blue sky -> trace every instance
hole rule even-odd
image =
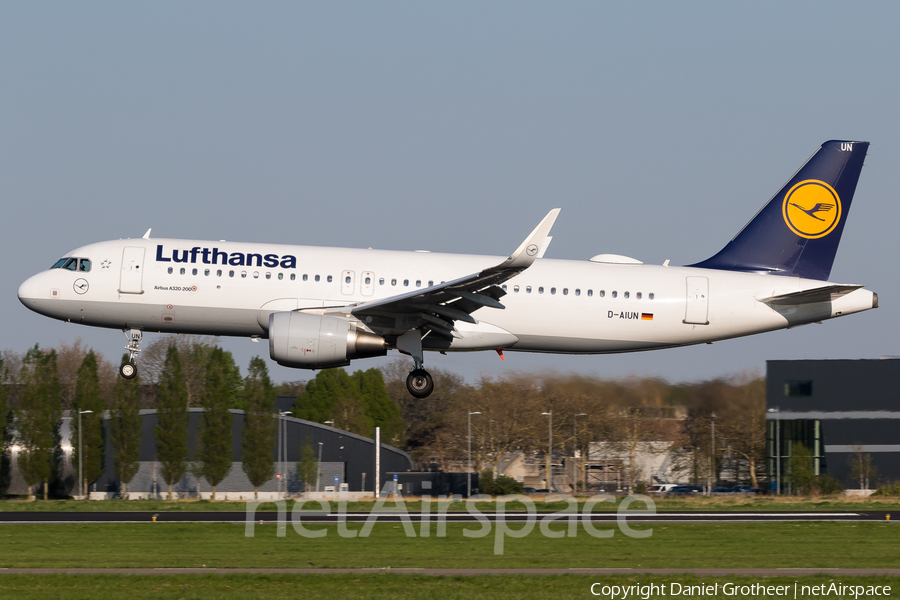
[[[508,2],[60,3],[0,3],[0,243],[6,266],[0,297],[5,324],[0,347],[18,350],[81,338],[111,359],[120,356],[122,333],[54,322],[24,309],[14,296],[19,283],[66,252],[93,241],[140,236],[150,227],[159,236],[506,255],[551,207],[563,207],[548,257],[582,259],[604,252],[630,255],[649,263],[690,264],[716,253],[823,141],[831,138],[872,142],[831,278],[834,282],[865,284],[880,295],[881,309],[803,328],[697,347],[639,354],[576,357],[485,353],[428,357],[427,365],[456,371],[468,377],[551,370],[615,377],[637,374],[687,381],[765,368],[765,359],[870,358],[899,353],[897,238],[900,210],[892,177],[900,161],[900,80],[898,71],[900,4],[884,2],[719,3]],[[222,343],[244,365],[267,346],[226,339]],[[311,374],[270,365],[277,380],[306,379]],[[379,361],[359,361],[353,367],[376,366]]]

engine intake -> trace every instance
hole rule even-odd
[[[271,358],[282,366],[310,369],[316,369],[345,366],[353,359],[387,355],[387,347],[384,339],[378,335],[357,329],[356,324],[345,318],[311,314],[293,311],[273,312],[269,317],[269,342]]]

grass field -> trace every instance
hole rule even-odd
[[[900,591],[900,578],[885,577],[835,578],[824,576],[808,576],[797,579],[785,578],[662,576],[614,576],[594,577],[579,575],[549,576],[514,576],[432,577],[412,575],[373,574],[356,576],[322,575],[223,575],[177,576],[57,575],[42,576],[0,575],[0,597],[27,600],[62,598],[69,600],[106,599],[116,600],[169,599],[305,599],[350,600],[377,597],[401,600],[429,597],[444,600],[470,600],[474,598],[512,598],[524,600],[554,598],[591,598],[591,584],[627,586],[652,584],[667,585],[667,593],[673,581],[685,586],[723,584],[750,585],[754,584],[791,586],[795,584],[813,586],[835,582],[851,585],[892,586],[891,596],[896,597]],[[703,598],[735,598],[721,593]]]
[[[884,522],[800,522],[791,523],[656,523],[650,538],[629,538],[616,530],[612,538],[598,539],[579,529],[575,537],[546,538],[537,531],[522,539],[505,538],[503,555],[494,555],[494,534],[480,538],[464,537],[463,529],[478,530],[479,524],[447,524],[447,537],[407,537],[400,524],[379,523],[366,538],[339,538],[336,525],[308,526],[328,531],[323,539],[302,538],[288,525],[286,537],[276,537],[277,525],[257,525],[254,537],[245,537],[244,525],[180,523],[110,524],[0,524],[0,568],[126,568],[130,567],[221,568],[637,568],[900,568],[900,524]],[[442,600],[481,597],[526,599],[549,598],[589,598],[591,585],[706,584],[820,585],[834,582],[852,585],[891,585],[891,597],[900,596],[900,577],[834,577],[815,575],[793,578],[620,575],[607,576],[567,575],[441,577],[384,573],[353,575],[206,574],[198,575],[9,575],[0,570],[0,598],[31,599],[187,599],[202,598],[316,599],[388,597],[401,600],[428,597]],[[358,532],[363,524],[350,523],[347,528]],[[721,593],[704,597],[735,598]],[[651,525],[634,525],[641,530]]]
[[[707,510],[756,511],[815,510],[823,511],[842,510],[896,510],[900,519],[900,497],[853,498],[841,496],[827,497],[786,497],[748,496],[732,497],[717,496],[713,497],[679,497],[673,498],[653,497],[657,510],[703,511]],[[0,511],[242,511],[246,505],[245,501],[229,501],[185,500],[179,501],[151,500],[122,501],[118,500],[92,501],[56,500],[42,501],[5,500],[0,502]],[[535,496],[537,510],[559,510],[565,507],[564,503],[545,502],[541,496]],[[374,501],[348,502],[347,509],[351,511],[369,511],[376,505]],[[418,498],[405,499],[406,508],[411,511],[419,510],[421,503]],[[601,503],[596,505],[595,511],[616,511],[616,504]],[[450,510],[465,511],[465,502],[451,503]],[[275,504],[270,503],[260,505],[259,510],[276,510]],[[483,510],[491,510],[491,502],[479,503]],[[314,509],[318,506],[311,502],[306,508]],[[288,507],[290,511],[294,500],[288,500]],[[588,497],[579,497],[579,502],[583,503]],[[634,508],[643,508],[639,504]]]
[[[831,522],[775,523],[669,523],[652,525],[652,536],[641,539],[627,537],[615,528],[612,538],[597,539],[579,528],[576,537],[546,538],[536,529],[524,539],[503,538],[503,555],[495,555],[496,528],[485,538],[464,537],[463,529],[478,530],[479,524],[447,524],[447,537],[421,537],[407,538],[400,524],[378,523],[367,538],[339,538],[335,525],[310,525],[309,529],[326,529],[327,536],[316,539],[301,537],[288,525],[286,537],[276,537],[276,525],[256,525],[255,537],[244,537],[244,525],[177,523],[117,524],[0,524],[0,567],[107,568],[117,567],[236,568],[530,568],[783,568],[791,567],[900,568],[900,524],[876,522],[840,523]],[[363,524],[351,523],[348,528],[358,532]]]

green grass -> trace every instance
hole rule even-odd
[[[878,510],[897,511],[900,519],[900,497],[883,497],[867,499],[837,496],[816,498],[747,496],[738,498],[712,497],[654,498],[657,510],[703,511],[714,510],[743,511],[772,511],[805,510],[833,511],[842,510]],[[240,501],[231,501],[185,500],[181,501],[147,500],[122,501],[118,500],[92,501],[60,500],[37,501],[8,500],[0,502],[0,512],[21,511],[63,511],[67,512],[86,511],[243,511],[247,503]],[[376,505],[373,501],[347,502],[347,511],[369,511]],[[560,502],[553,503],[535,501],[537,511],[560,510],[566,506]],[[421,502],[417,498],[404,502],[409,511],[420,510]],[[617,504],[601,503],[596,505],[595,511],[615,511]],[[450,511],[465,511],[465,502],[451,503]],[[276,506],[270,502],[260,505],[259,510],[275,510]],[[491,502],[478,503],[482,510],[494,510]],[[317,509],[318,505],[311,502],[305,507],[311,510]],[[288,510],[292,508],[293,500],[288,500]],[[581,505],[587,498],[579,498]],[[634,508],[642,508],[639,504]]]
[[[64,598],[68,600],[94,600],[101,598],[113,600],[170,599],[302,599],[349,600],[378,597],[402,600],[429,597],[444,600],[470,600],[474,598],[513,598],[524,600],[554,598],[590,598],[591,584],[627,586],[634,585],[665,584],[668,593],[674,581],[682,585],[709,585],[729,583],[740,585],[754,584],[792,586],[796,583],[809,586],[836,583],[848,585],[891,586],[891,595],[895,597],[900,587],[900,577],[880,577],[835,578],[821,575],[790,578],[663,576],[632,575],[626,576],[502,576],[434,577],[414,575],[373,574],[359,575],[230,575],[189,576],[79,575],[0,575],[0,597],[21,600]],[[720,593],[703,598],[734,598],[743,596],[726,596]],[[674,597],[669,595],[659,595],[654,598]]]
[[[407,538],[400,524],[380,523],[367,538],[340,538],[334,525],[310,525],[310,529],[327,529],[326,537],[315,539],[301,537],[288,525],[286,537],[276,537],[276,525],[257,525],[255,537],[244,537],[244,525],[176,523],[114,524],[0,524],[0,567],[108,568],[119,567],[304,568],[366,568],[735,568],[835,567],[854,568],[900,568],[900,547],[897,524],[877,522],[797,522],[777,524],[751,523],[676,523],[654,524],[651,538],[628,538],[616,529],[609,539],[595,539],[579,528],[576,537],[546,538],[537,530],[521,539],[504,538],[504,554],[494,555],[495,528],[488,537],[472,538],[463,536],[463,529],[477,530],[481,525],[448,524],[446,537]],[[347,527],[358,532],[362,524],[350,523]],[[612,529],[614,525],[602,525],[600,529]]]

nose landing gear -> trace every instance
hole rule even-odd
[[[121,364],[119,370],[120,375],[125,379],[131,379],[137,375],[136,356],[141,351],[140,346],[142,339],[142,331],[137,329],[131,329],[123,332],[129,341],[125,348],[129,353],[129,359]]]

